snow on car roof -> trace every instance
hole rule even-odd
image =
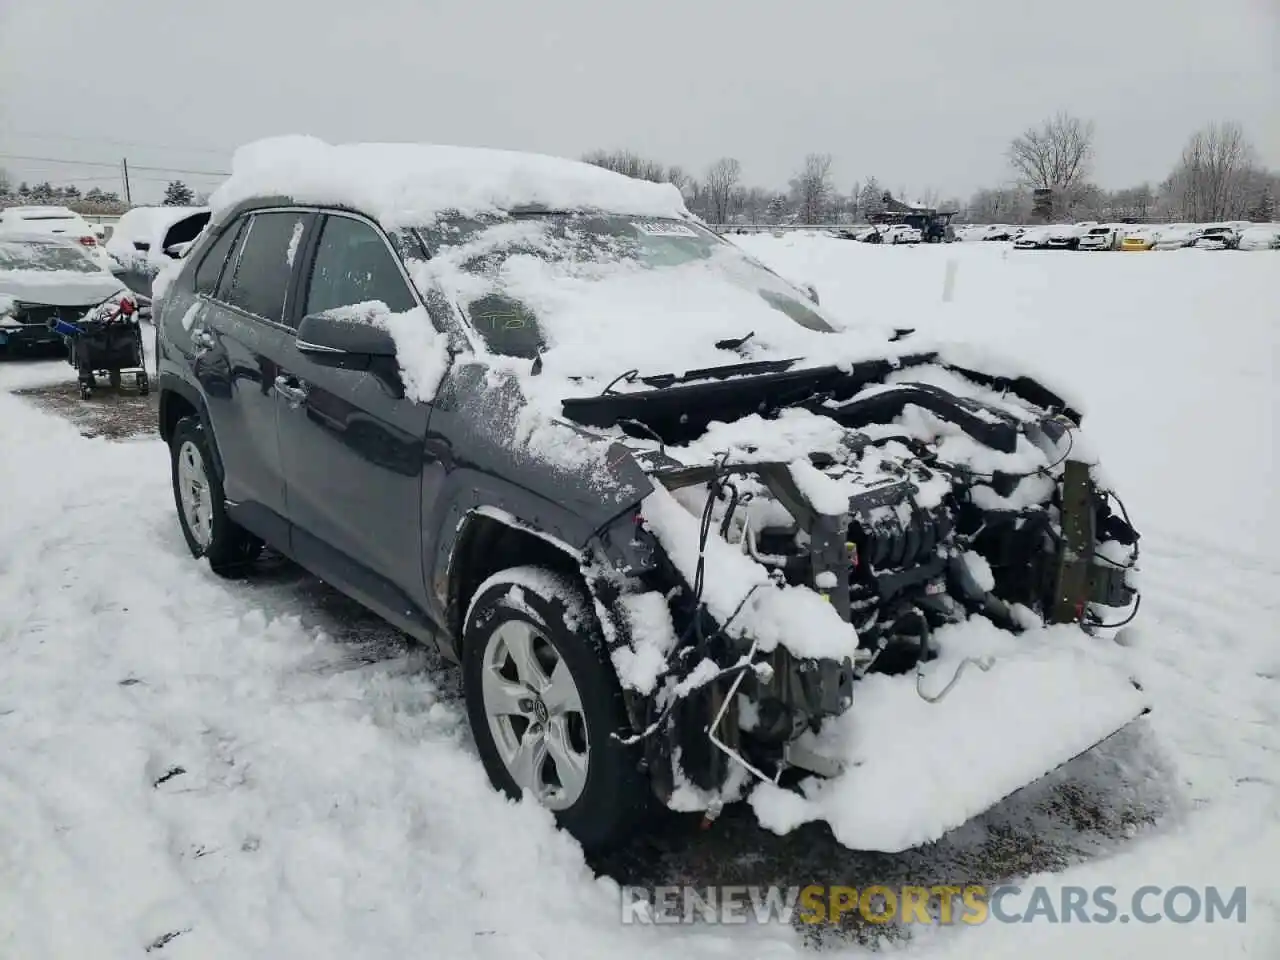
[[[80,216],[65,206],[45,205],[24,205],[8,207],[0,210],[0,214],[15,214],[21,219],[27,219],[44,216],[67,218]]]
[[[679,190],[671,185],[640,181],[589,164],[544,155],[492,149],[405,143],[363,143],[332,145],[311,136],[283,136],[257,141],[238,148],[232,160],[232,176],[215,191],[210,202],[216,212],[254,197],[285,196],[298,202],[335,204],[356,208],[373,216],[387,228],[428,225],[448,210],[467,215],[534,207],[562,210],[590,210],[633,215],[688,218],[689,214]]]

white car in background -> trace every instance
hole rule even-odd
[[[1187,248],[1191,246],[1199,239],[1205,228],[1200,224],[1174,224],[1162,229],[1154,245],[1154,249],[1163,251]]]
[[[1053,228],[1045,227],[1032,227],[1022,231],[1013,242],[1013,248],[1018,249],[1048,249]]]
[[[64,206],[48,205],[13,206],[0,210],[0,235],[48,235],[62,238],[78,243],[103,267],[109,267],[110,260],[100,243],[98,235],[90,224],[79,214]]]
[[[1110,251],[1118,248],[1124,228],[1124,225],[1112,224],[1091,227],[1079,238],[1078,249],[1084,251]]]
[[[1078,249],[1080,240],[1088,230],[1099,225],[1096,221],[1087,221],[1071,224],[1058,225],[1050,228],[1048,242],[1049,249],[1061,249],[1074,250]]]
[[[106,246],[107,251],[117,264],[114,271],[138,297],[143,315],[148,315],[153,280],[164,266],[182,255],[209,222],[211,212],[208,207],[157,206],[132,208],[120,218]]]
[[[906,224],[893,224],[883,231],[882,242],[889,244],[920,244],[923,240],[923,235],[921,230]]]
[[[1280,250],[1280,224],[1254,224],[1241,231],[1238,249],[1243,251],[1258,250]]]
[[[49,348],[62,348],[63,338],[51,328],[58,319],[74,323],[90,309],[114,298],[124,298],[128,292],[123,283],[99,263],[76,238],[66,238],[45,233],[22,233],[11,230],[0,233],[0,352],[7,354]]]
[[[1018,231],[1021,228],[1005,224],[991,224],[976,238],[983,241],[1000,242],[1006,242],[1015,239]]]

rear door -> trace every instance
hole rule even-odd
[[[189,327],[196,375],[203,389],[216,442],[223,465],[225,495],[233,504],[237,521],[282,547],[287,541],[284,480],[278,434],[275,382],[292,341],[292,330],[283,322],[293,281],[295,257],[314,215],[306,210],[270,210],[247,214],[236,240],[236,248],[222,273],[215,293],[183,323]]]
[[[360,597],[399,611],[422,606],[421,489],[429,407],[396,395],[376,373],[319,366],[291,346],[284,364],[285,389],[277,403],[293,553],[303,563]],[[305,315],[379,300],[395,313],[419,306],[400,260],[382,231],[364,218],[331,212],[322,219],[315,242],[308,245],[294,321]]]

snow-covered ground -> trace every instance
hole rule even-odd
[[[166,450],[156,441],[94,441],[7,390],[72,376],[65,363],[0,363],[0,907],[0,957],[117,959],[152,951],[169,958],[594,957],[774,957],[804,953],[802,938],[788,927],[623,927],[615,882],[595,877],[578,849],[538,807],[508,803],[490,789],[470,747],[461,713],[422,653],[401,648],[370,656],[343,626],[272,583],[226,583],[190,559],[173,516]],[[1156,786],[1166,797],[1162,817],[1131,840],[1040,882],[1135,888],[1142,885],[1249,886],[1247,924],[1009,925],[920,930],[893,947],[911,958],[1280,956],[1280,895],[1270,867],[1280,859],[1280,525],[1275,497],[1276,369],[1280,332],[1274,313],[1276,254],[1182,251],[1150,257],[1025,253],[986,243],[898,249],[797,235],[736,239],[784,275],[813,283],[836,314],[976,339],[1062,379],[1087,398],[1086,427],[1143,535],[1143,607],[1126,651],[1154,705],[1143,727],[1092,769],[1113,774],[1117,795]],[[809,877],[812,882],[867,884],[879,875]]]

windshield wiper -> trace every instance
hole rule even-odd
[[[648,386],[662,388],[675,384],[707,379],[725,379],[733,377],[768,373],[783,372],[789,369],[797,362],[797,358],[786,359],[755,361],[685,371],[681,374],[666,373],[637,378]]]
[[[630,369],[613,378],[601,392],[600,397],[618,394],[613,388],[620,382],[631,384],[639,382],[651,387],[664,388],[675,384],[707,379],[720,380],[738,376],[785,372],[797,362],[797,358],[758,361],[689,370],[682,373],[660,373],[641,377],[637,369]],[[570,377],[576,381],[582,378]]]

